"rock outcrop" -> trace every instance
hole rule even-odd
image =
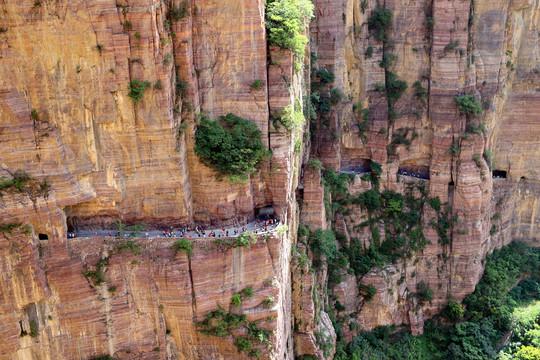
[[[449,294],[458,301],[472,291],[483,272],[483,259],[487,253],[517,238],[534,244],[537,201],[536,159],[535,100],[537,77],[535,54],[538,49],[537,21],[538,5],[528,2],[494,2],[414,1],[406,3],[393,1],[377,2],[315,0],[316,17],[312,23],[313,48],[317,58],[316,69],[330,69],[335,75],[333,86],[342,90],[349,99],[319,120],[315,150],[326,166],[336,169],[363,166],[371,160],[382,164],[381,188],[404,193],[404,184],[425,182],[430,197],[439,197],[442,203],[448,203],[451,225],[448,234],[450,243],[442,244],[436,229],[428,224],[435,213],[427,204],[424,208],[424,234],[429,243],[410,260],[396,264],[393,268],[374,269],[359,282],[364,286],[372,285],[378,291],[371,302],[366,302],[350,288],[358,286],[356,278],[348,276],[332,290],[344,308],[338,315],[354,314],[353,322],[366,330],[381,325],[408,323],[415,334],[422,331],[423,319],[441,311]],[[348,241],[354,236],[366,247],[372,235],[356,228],[365,213],[354,209],[347,217],[334,216],[331,227]],[[369,29],[368,21],[379,5],[392,11],[392,26],[383,42]],[[484,112],[480,118],[459,113],[454,97],[473,93],[481,102]],[[394,104],[387,103],[383,93],[389,71],[408,84],[408,88]],[[421,304],[411,300],[420,283],[434,290],[432,302]],[[357,176],[349,188],[350,193],[368,190]],[[403,171],[429,174],[425,180],[403,176]],[[330,225],[313,222],[310,209],[306,220],[316,227],[326,228]],[[367,116],[367,130],[362,126],[357,109]],[[318,186],[308,182],[304,194],[311,194]],[[328,132],[338,133],[338,137],[329,137]],[[389,114],[390,104],[397,115]],[[319,201],[320,212],[325,206]]]
[[[538,243],[540,172],[537,167],[539,135],[538,2],[530,1],[313,0],[316,14],[308,30],[310,41],[303,63],[288,50],[267,45],[264,0],[159,0],[45,1],[23,0],[0,3],[0,183],[26,172],[31,178],[0,192],[0,358],[14,360],[47,359],[85,359],[104,354],[137,359],[248,358],[233,345],[247,330],[241,327],[224,337],[203,335],[195,324],[220,306],[274,332],[269,349],[257,344],[263,358],[287,359],[299,354],[327,358],[333,355],[338,320],[348,317],[341,334],[349,340],[360,328],[370,330],[380,325],[407,324],[415,334],[422,333],[424,320],[443,310],[449,294],[457,301],[472,292],[483,272],[485,254],[514,240]],[[340,214],[334,207],[319,166],[308,159],[319,159],[326,169],[362,168],[347,185],[353,195],[375,188],[365,174],[373,163],[381,164],[380,189],[406,194],[407,184],[426,189],[426,198],[440,198],[443,212],[425,203],[420,211],[427,244],[410,256],[355,276],[344,264],[339,284],[328,284],[328,267],[309,268],[314,255],[303,239],[296,241],[299,224],[336,232],[340,248],[357,243],[366,249],[374,243],[371,229],[357,226],[365,220],[366,211],[352,205]],[[143,252],[116,251],[108,238],[67,240],[67,232],[80,228],[109,228],[117,219],[129,224],[143,222],[154,228],[193,225],[242,225],[266,205],[272,205],[285,226],[268,239],[261,239],[249,248],[230,248],[207,240],[195,241],[192,256],[170,250],[172,240],[136,240]],[[231,112],[255,123],[262,133],[262,143],[273,154],[244,185],[218,178],[194,153],[194,135],[201,112],[214,119]],[[370,30],[369,19],[379,6],[392,11],[391,27],[382,38]],[[459,111],[454,97],[472,93],[482,104],[483,114],[477,117]],[[107,259],[104,284],[97,286],[82,272],[92,270],[101,259]],[[129,95],[129,83],[137,79],[150,83],[137,105]],[[397,98],[388,100],[387,82],[398,79],[409,85]],[[307,123],[282,124],[283,109],[306,114]],[[231,296],[251,285],[256,294],[238,306],[231,305]],[[440,216],[448,223],[445,241],[431,220]],[[416,294],[422,286],[433,290],[432,301],[421,301]],[[312,115],[312,100],[320,101],[317,117]],[[380,225],[381,241],[387,236]]]
[[[42,358],[61,359],[88,358],[103,354],[109,354],[122,358],[189,358],[223,356],[231,358],[248,358],[247,354],[239,354],[230,337],[207,336],[198,331],[194,320],[199,321],[219,306],[234,313],[246,314],[248,321],[257,322],[259,327],[274,330],[268,349],[259,345],[266,359],[283,353],[288,333],[279,322],[287,302],[279,285],[284,283],[282,266],[287,266],[287,257],[282,255],[283,240],[273,236],[262,238],[249,248],[225,246],[227,239],[220,239],[222,246],[209,239],[194,242],[193,254],[177,253],[168,247],[177,239],[136,239],[140,254],[126,249],[117,249],[115,244],[123,241],[107,238],[73,239],[59,247],[51,241],[41,241],[18,230],[2,239],[2,268],[11,270],[2,272],[3,293],[1,327],[3,339],[0,357],[22,359]],[[91,275],[84,276],[83,272],[94,268],[101,259],[108,259],[103,269],[104,281],[98,286]],[[232,295],[251,285],[255,293],[238,306],[230,304]],[[268,297],[274,300],[270,307],[263,304]],[[246,329],[239,328],[241,334]]]
[[[303,126],[293,134],[284,132],[269,134],[269,113],[303,98],[303,74],[295,73],[291,52],[275,50],[275,55],[284,58],[278,78],[267,84],[275,70],[268,68],[264,0],[219,2],[142,0],[132,1],[29,1],[2,4],[0,39],[0,139],[0,176],[10,179],[18,170],[29,174],[31,181],[20,190],[7,189],[0,200],[1,224],[22,224],[2,236],[1,333],[0,358],[27,359],[84,359],[107,353],[123,358],[170,358],[187,359],[213,357],[240,358],[232,337],[208,337],[197,331],[194,324],[219,305],[228,308],[232,294],[251,284],[257,294],[232,311],[244,312],[250,322],[262,320],[260,325],[273,331],[270,349],[260,347],[264,357],[280,358],[292,355],[289,269],[291,246],[298,220],[295,197],[302,154],[294,150],[295,139],[303,137]],[[145,241],[143,255],[111,254],[105,239],[67,241],[68,229],[109,227],[117,219],[129,224],[141,222],[154,227],[200,224],[241,224],[254,218],[257,208],[273,204],[286,227],[279,237],[261,241],[248,250],[227,250],[197,242],[193,256],[173,255],[167,241],[160,244]],[[194,155],[194,131],[199,111],[214,119],[230,112],[254,122],[261,130],[263,144],[274,152],[274,169],[268,161],[247,184],[233,184],[220,179]],[[109,255],[106,286],[92,287],[81,272]],[[150,84],[137,105],[129,96],[128,84],[137,78]],[[268,308],[260,305],[265,298],[273,298],[276,303]],[[293,84],[292,88],[278,84],[286,75]],[[258,90],[251,86],[257,79],[263,83]],[[290,99],[281,105],[268,99]]]

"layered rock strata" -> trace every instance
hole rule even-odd
[[[423,319],[438,312],[444,307],[448,294],[458,301],[472,291],[483,271],[483,259],[488,252],[517,238],[528,241],[534,238],[536,210],[534,151],[536,62],[532,59],[538,48],[536,29],[538,4],[497,2],[488,3],[443,1],[402,3],[393,1],[376,2],[316,0],[316,17],[312,23],[313,50],[318,59],[315,68],[331,70],[335,75],[333,86],[342,90],[349,100],[334,108],[318,124],[316,153],[327,167],[339,169],[374,161],[382,165],[381,188],[404,193],[404,183],[426,182],[430,197],[438,197],[444,203],[448,202],[453,223],[449,231],[450,244],[443,246],[435,229],[428,224],[436,211],[424,205],[424,234],[430,243],[410,260],[370,272],[359,282],[365,286],[372,285],[378,290],[372,302],[367,302],[353,289],[358,287],[358,279],[345,275],[344,281],[332,290],[345,309],[339,316],[353,314],[352,321],[367,330],[379,325],[408,324],[415,333],[422,332]],[[346,238],[355,237],[366,246],[370,245],[371,233],[355,231],[365,213],[359,210],[344,218],[337,216],[331,224],[314,221],[309,203],[305,221],[316,228],[331,227]],[[389,116],[384,91],[379,90],[388,75],[379,63],[391,53],[397,57],[389,69],[408,84],[408,88],[393,106],[399,116]],[[381,43],[369,29],[368,21],[378,5],[392,11],[393,17],[387,40]],[[454,97],[473,93],[481,102],[485,112],[480,118],[459,114]],[[434,290],[433,301],[422,305],[410,300],[421,282]],[[369,109],[368,130],[361,133],[356,109]],[[429,173],[427,180],[398,175],[405,168]],[[352,194],[368,190],[358,175],[348,189]],[[420,97],[413,85],[417,80],[428,96]],[[407,147],[394,140],[403,134],[410,139]],[[320,185],[308,183],[303,193],[310,194]],[[499,169],[501,176],[492,179],[492,169]],[[321,213],[325,207],[321,197],[318,204]],[[328,134],[334,132],[340,136],[331,138]]]
[[[240,354],[229,337],[207,336],[198,331],[195,321],[202,321],[208,312],[216,310],[218,306],[237,314],[246,314],[248,321],[257,322],[259,327],[274,330],[269,348],[261,347],[263,358],[275,358],[285,352],[287,332],[279,322],[287,300],[278,285],[284,282],[282,267],[287,267],[287,257],[282,256],[283,239],[273,236],[262,238],[249,248],[231,248],[226,246],[227,238],[220,239],[222,245],[216,245],[212,239],[194,242],[193,254],[178,253],[168,248],[177,239],[135,239],[142,254],[136,254],[128,249],[118,250],[115,244],[122,241],[108,238],[74,239],[60,246],[52,241],[40,241],[20,231],[2,238],[2,268],[12,270],[3,272],[2,284],[5,289],[2,305],[2,336],[4,340],[0,354],[2,358],[27,359],[62,359],[89,358],[104,354],[126,359],[183,358],[188,359],[220,356],[227,358],[248,358],[247,354]],[[104,268],[104,282],[97,286],[91,276],[84,277],[83,272],[94,268],[100,259],[108,259]],[[240,306],[231,305],[231,296],[248,286],[253,286],[254,295],[244,300]],[[268,296],[276,301],[270,306],[263,305]],[[239,328],[235,333],[242,334],[246,329]]]
[[[2,335],[6,340],[0,347],[1,358],[28,359],[85,359],[105,353],[123,358],[165,358],[248,357],[237,353],[233,338],[209,338],[195,330],[195,322],[219,305],[229,306],[231,295],[251,284],[257,295],[241,305],[250,322],[273,318],[261,326],[274,330],[271,350],[261,348],[264,357],[287,358],[292,352],[289,271],[291,234],[295,234],[299,216],[294,196],[301,167],[301,151],[294,151],[295,140],[302,137],[303,126],[294,133],[269,131],[269,104],[293,104],[303,97],[303,73],[295,73],[291,53],[275,49],[275,56],[283,57],[281,75],[288,77],[293,87],[281,86],[282,78],[272,80],[268,66],[263,0],[218,2],[153,0],[84,2],[29,1],[1,4],[0,62],[0,132],[0,176],[10,179],[19,169],[30,175],[31,181],[19,191],[8,189],[0,200],[0,223],[28,225],[32,231],[28,236],[20,227],[2,236]],[[111,253],[103,239],[66,241],[68,231],[84,227],[109,227],[116,219],[132,225],[142,221],[153,227],[199,224],[241,224],[253,218],[258,208],[275,203],[277,214],[286,225],[278,237],[269,239],[245,251],[214,248],[214,255],[207,256],[212,246],[198,244],[191,259],[181,254],[173,259],[167,243],[150,244],[139,259],[124,253],[112,255],[106,270],[107,284],[94,288],[80,272]],[[202,112],[213,119],[231,112],[256,123],[262,133],[263,144],[275,154],[276,173],[268,162],[244,185],[221,180],[195,156],[193,137],[198,113]],[[150,83],[138,105],[129,96],[128,83],[137,79]],[[260,305],[262,299],[274,297],[276,304],[268,309]],[[263,82],[259,90],[251,86],[257,79]],[[111,294],[106,286],[117,288]]]
[[[422,332],[424,320],[444,308],[449,293],[457,301],[472,291],[482,273],[486,253],[515,239],[536,244],[539,177],[537,168],[538,2],[528,1],[406,1],[316,0],[310,35],[315,69],[334,72],[333,87],[343,92],[343,99],[314,123],[315,133],[304,136],[307,124],[287,129],[279,122],[284,107],[301,112],[309,92],[309,56],[298,65],[290,52],[267,46],[263,0],[223,1],[102,0],[98,2],[25,0],[0,4],[0,177],[11,178],[20,168],[32,177],[23,188],[1,191],[0,216],[1,224],[20,223],[19,227],[0,236],[0,357],[12,359],[83,359],[107,353],[122,358],[241,358],[231,337],[208,337],[195,330],[195,324],[209,311],[228,306],[232,295],[251,284],[257,293],[237,310],[275,332],[270,350],[261,348],[264,357],[291,358],[293,353],[327,358],[336,336],[327,309],[338,301],[344,308],[336,316],[348,316],[355,326],[343,326],[345,338],[351,338],[358,328],[371,329],[379,325],[408,324],[415,334]],[[371,232],[355,228],[366,213],[357,209],[348,215],[332,214],[319,170],[305,165],[309,157],[321,159],[326,168],[340,169],[377,162],[382,165],[381,189],[405,193],[405,183],[425,183],[428,195],[450,205],[449,219],[456,218],[447,234],[451,242],[442,244],[436,229],[429,225],[436,212],[426,204],[422,210],[425,237],[430,243],[409,259],[373,269],[360,279],[347,273],[326,297],[327,268],[310,273],[308,258],[314,254],[300,244],[293,248],[300,219],[314,229],[331,229],[343,237],[347,247],[355,237],[365,247],[371,246]],[[142,256],[125,251],[112,254],[108,239],[66,240],[67,229],[108,226],[117,219],[131,224],[143,221],[153,227],[195,224],[240,224],[250,219],[265,205],[271,205],[289,229],[249,248],[226,249],[204,241],[195,244],[194,255],[174,254],[168,241],[144,241]],[[244,185],[221,180],[195,156],[193,136],[200,111],[213,118],[232,112],[256,123],[273,158]],[[378,41],[367,25],[378,5],[393,11],[393,18],[386,42]],[[480,118],[459,114],[454,97],[472,93],[482,102],[483,114]],[[408,84],[400,99],[390,104],[383,89],[390,71]],[[81,273],[109,255],[105,283],[95,288]],[[152,83],[137,106],[129,96],[128,83],[136,79]],[[414,296],[421,282],[434,290],[432,302],[419,303]],[[353,195],[371,189],[371,184],[357,174],[348,189]],[[371,301],[367,301],[359,285],[378,290]],[[392,66],[380,67],[387,54],[398,56]],[[429,174],[425,180],[401,175],[416,171]],[[260,304],[266,297],[275,297],[276,304],[268,309]],[[177,20],[168,15],[171,9],[181,9]],[[332,95],[328,83],[321,91],[323,97]],[[417,81],[426,92],[419,96],[414,85]],[[357,113],[368,109],[367,124]],[[303,202],[301,216],[297,207],[297,195]],[[261,89],[250,86],[261,79]],[[395,142],[406,137],[410,144]]]

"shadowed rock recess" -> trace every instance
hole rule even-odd
[[[523,0],[311,0],[98,0],[5,0],[0,3],[0,360],[141,359],[332,359],[337,337],[350,340],[358,333],[382,325],[404,325],[414,334],[422,334],[425,321],[442,312],[450,298],[458,302],[475,290],[490,252],[515,240],[538,246],[540,215],[540,2]],[[248,174],[217,173],[196,150],[196,130],[209,120],[223,119],[229,113],[256,125],[262,142],[261,159]],[[281,222],[270,232],[208,238],[143,237],[145,231],[202,227],[237,229],[269,216]],[[128,237],[67,238],[70,233],[120,229]],[[282,27],[278,17],[296,13],[293,30]],[[231,148],[223,148],[224,157],[235,158]]]

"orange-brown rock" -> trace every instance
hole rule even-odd
[[[279,285],[283,282],[281,267],[286,262],[281,254],[282,238],[270,236],[265,240],[261,239],[249,248],[229,248],[215,244],[211,239],[194,242],[193,256],[168,249],[175,239],[135,239],[142,252],[140,256],[126,249],[121,251],[115,250],[115,241],[109,238],[73,239],[63,244],[38,240],[17,230],[12,234],[1,237],[2,268],[13,270],[3,272],[1,280],[4,295],[1,303],[3,344],[0,348],[0,359],[13,355],[14,359],[48,358],[65,359],[85,358],[108,353],[121,358],[201,358],[219,356],[226,358],[247,358],[246,354],[239,354],[233,345],[231,337],[214,337],[204,335],[197,331],[195,322],[203,319],[206,313],[220,306],[233,312],[246,314],[249,321],[260,321],[259,327],[277,330],[271,339],[272,349],[261,348],[266,359],[286,352],[283,326],[279,324],[279,319],[287,300]],[[104,272],[105,280],[102,285],[92,286],[93,281],[82,274],[83,270],[90,269],[102,258],[108,259]],[[248,286],[253,287],[255,295],[243,301],[239,307],[230,304],[232,295]],[[276,303],[269,308],[262,305],[267,297],[273,297]],[[31,333],[30,321],[37,328],[35,336],[22,336],[22,332]]]
[[[244,358],[233,345],[233,337],[208,337],[197,331],[194,323],[219,306],[246,314],[249,320],[275,331],[270,351],[262,348],[264,358],[289,359],[293,354],[332,357],[320,344],[334,345],[335,333],[324,307],[335,304],[326,295],[327,267],[314,273],[292,261],[299,219],[313,228],[332,229],[345,237],[345,246],[355,238],[366,248],[371,245],[371,231],[356,227],[366,214],[358,209],[346,215],[330,216],[320,171],[304,165],[311,156],[336,169],[375,161],[382,165],[381,190],[405,191],[405,182],[423,182],[397,174],[402,169],[421,169],[429,174],[426,186],[430,197],[438,197],[450,206],[449,244],[441,244],[437,232],[428,224],[437,213],[426,204],[423,210],[425,235],[429,243],[411,259],[373,269],[362,278],[344,272],[343,281],[331,290],[353,323],[368,330],[380,325],[408,324],[414,333],[422,333],[424,320],[442,310],[450,293],[458,301],[473,290],[483,271],[485,254],[515,239],[537,244],[539,175],[537,158],[539,125],[538,4],[530,1],[395,1],[327,0],[314,0],[315,14],[308,37],[318,62],[297,63],[290,51],[267,46],[264,1],[156,0],[46,1],[20,0],[0,4],[0,177],[10,178],[20,168],[32,177],[22,190],[4,189],[0,201],[0,224],[18,223],[31,226],[29,235],[22,226],[0,236],[0,359],[83,359],[102,354],[141,359]],[[172,240],[141,240],[143,254],[114,253],[108,238],[66,240],[66,231],[80,227],[107,227],[118,219],[128,223],[144,222],[154,227],[193,224],[239,224],[253,218],[258,208],[272,204],[287,228],[248,249],[219,247],[207,240],[197,241],[192,257],[168,249]],[[213,118],[232,112],[256,123],[273,157],[244,185],[221,180],[194,153],[194,133],[200,111]],[[343,99],[310,125],[304,123],[287,130],[279,121],[285,107],[301,112],[309,95],[309,65],[334,72],[336,80],[319,91],[329,97],[332,86],[343,91]],[[391,111],[383,87],[388,73],[379,65],[385,53],[398,56],[390,70],[409,85]],[[387,43],[379,42],[368,29],[368,19],[378,4],[392,10],[394,17]],[[472,93],[481,100],[484,112],[480,118],[459,114],[454,97]],[[82,272],[109,256],[104,285],[92,286]],[[137,106],[129,96],[128,82],[137,79],[151,82]],[[257,295],[243,301],[239,308],[229,306],[231,295],[251,284]],[[422,282],[435,291],[432,302],[421,303],[413,296]],[[371,184],[357,175],[348,188],[353,195],[371,189]],[[173,22],[167,13],[172,8],[185,8],[184,17]],[[374,286],[377,292],[368,302],[358,285]],[[489,149],[500,177],[491,178]],[[394,144],[399,133],[406,133],[410,144]],[[369,109],[368,130],[362,130],[363,110]],[[413,83],[419,82],[428,96],[417,96]],[[270,310],[260,304],[269,296],[276,302]],[[351,338],[356,332],[345,325],[344,337]],[[251,88],[255,80],[262,80],[261,89]],[[297,195],[303,201],[301,215],[297,206]],[[298,244],[299,253],[313,254]],[[38,233],[49,237],[47,241],[37,240]],[[303,136],[310,126],[315,133]]]
[[[275,330],[270,350],[261,349],[265,357],[281,358],[292,355],[289,266],[291,234],[295,234],[298,221],[295,194],[301,167],[301,155],[294,151],[294,140],[303,136],[303,128],[293,134],[269,135],[268,124],[269,110],[267,50],[263,0],[214,2],[202,0],[165,2],[161,0],[111,1],[27,1],[2,5],[0,40],[0,176],[8,178],[19,168],[31,175],[31,183],[21,191],[3,191],[0,200],[0,224],[19,223],[32,226],[32,237],[17,231],[1,237],[0,333],[5,340],[0,346],[0,358],[21,359],[82,359],[107,353],[123,358],[241,358],[230,338],[210,338],[196,331],[194,323],[219,304],[227,308],[232,294],[251,284],[257,293],[233,311],[245,312],[251,322],[274,317],[260,325]],[[178,226],[190,224],[238,224],[253,218],[255,209],[272,203],[290,231],[246,250],[199,246],[190,259],[180,254],[173,260],[169,242],[150,245],[138,259],[128,253],[112,254],[106,271],[107,283],[94,289],[81,272],[111,252],[103,239],[66,241],[67,230],[85,226],[108,227],[117,219],[129,223],[144,222],[152,226]],[[274,177],[269,163],[245,185],[216,180],[216,174],[200,162],[193,152],[196,114],[202,111],[213,119],[231,112],[255,122],[261,131],[263,143],[273,150],[281,172]],[[303,74],[293,74],[292,56],[284,69],[290,73],[294,88],[274,89],[272,98],[303,98]],[[129,96],[128,83],[137,78],[151,83],[138,105]],[[174,22],[167,13],[172,8],[185,8],[185,17]],[[270,310],[260,305],[266,297],[276,299]],[[37,337],[20,336],[37,326]],[[255,79],[264,83],[260,91],[252,88]],[[39,190],[45,178],[50,186],[47,192]],[[37,233],[48,236],[49,241],[37,241]]]
[[[410,2],[387,1],[378,4],[392,10],[394,16],[387,45],[380,42],[368,31],[367,21],[378,3],[370,1],[364,10],[360,1],[338,1],[316,0],[316,18],[312,24],[313,49],[318,58],[315,67],[335,72],[334,86],[349,95],[349,100],[318,122],[318,154],[327,167],[349,167],[370,160],[383,164],[382,188],[403,192],[405,182],[419,182],[396,174],[401,168],[422,167],[429,170],[428,196],[440,198],[443,203],[448,201],[456,220],[450,232],[451,245],[442,246],[436,231],[427,225],[436,213],[428,206],[424,207],[425,236],[431,242],[404,269],[402,264],[392,271],[396,275],[388,276],[388,269],[375,269],[361,281],[378,289],[373,302],[363,305],[354,321],[366,329],[385,324],[406,323],[417,333],[422,331],[423,319],[441,310],[449,293],[457,300],[472,292],[483,271],[483,259],[488,252],[517,238],[526,241],[535,238],[537,212],[536,129],[535,117],[538,70],[532,54],[538,49],[537,35],[532,33],[537,26],[538,6],[528,2],[513,3],[508,7],[505,1],[483,2],[414,1]],[[398,58],[390,69],[408,84],[408,88],[393,106],[400,115],[389,121],[385,96],[375,89],[375,84],[385,82],[385,71],[379,65],[384,53],[394,53]],[[366,246],[370,245],[371,232],[354,228],[365,214],[358,210],[342,218],[336,216],[332,227],[347,238],[356,237]],[[484,113],[479,119],[459,114],[454,97],[470,93],[475,94],[483,103]],[[356,279],[348,278],[333,289],[341,304],[347,304],[347,313],[354,313],[351,288],[356,286]],[[427,304],[412,304],[406,297],[422,281],[434,290],[434,300]],[[387,146],[403,128],[414,134],[409,146],[397,145],[396,155],[387,156]],[[353,114],[352,103],[358,109],[369,109],[369,129],[361,138],[358,133],[358,115]],[[489,150],[493,151],[495,167],[507,173],[506,179],[492,179],[488,162]],[[416,96],[413,85],[417,80],[428,92],[426,100]],[[370,189],[357,180],[349,188],[351,193]],[[478,125],[485,122],[485,130],[473,134],[467,124]],[[328,133],[340,128],[338,139],[329,139]],[[449,149],[453,142],[459,151],[452,155]],[[366,56],[369,46],[373,50],[371,56]],[[303,193],[312,192],[316,187],[312,186]]]

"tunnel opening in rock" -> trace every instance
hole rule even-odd
[[[494,170],[492,173],[492,177],[495,178],[505,178],[507,177],[507,173],[506,171],[498,170]],[[522,178],[523,180],[523,177]]]
[[[303,186],[301,187],[299,186],[296,190],[296,194],[297,200],[302,201],[304,197],[304,190]]]
[[[48,240],[48,235],[46,234],[41,233],[39,234],[38,235],[39,240]]]
[[[371,159],[361,158],[359,159],[349,159],[341,161],[341,165],[340,172],[343,173],[358,174],[371,172]]]
[[[67,232],[70,233],[76,232],[75,228],[70,221],[67,221]]]
[[[526,180],[526,179],[523,175],[520,179],[520,181],[522,181]]]
[[[73,233],[77,231],[77,219],[72,214],[74,206],[69,206],[65,208],[66,220],[67,232],[69,233]]]
[[[430,179],[429,171],[430,173],[430,171],[428,166],[417,165],[407,164],[403,164],[401,165],[400,165],[397,172],[399,175],[417,178],[428,180]]]
[[[267,206],[256,209],[256,213],[257,217],[262,218],[271,218],[274,216],[275,212],[274,207],[270,205],[268,206]]]
[[[453,201],[454,192],[455,188],[454,182],[452,179],[448,184],[448,199],[449,203],[452,203]]]

